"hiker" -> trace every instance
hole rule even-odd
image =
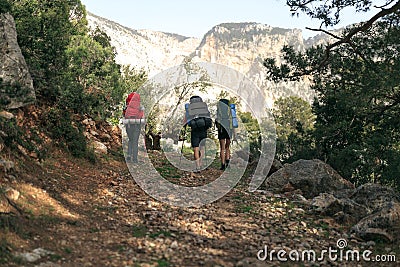
[[[140,105],[140,96],[137,92],[133,92],[128,95],[125,102],[126,108],[124,108],[123,115],[126,120],[126,125],[125,123],[126,131],[128,138],[128,148],[126,161],[129,162],[138,163],[138,143],[141,129],[141,125],[144,117],[144,113],[143,109]]]
[[[229,100],[225,99],[220,99],[217,106],[217,117],[215,125],[216,125],[218,134],[218,138],[220,146],[220,157],[221,165],[220,170],[224,170],[228,167],[230,160],[230,147],[233,131],[232,119],[232,115],[231,108],[229,104]]]
[[[186,123],[190,126],[191,130],[191,144],[194,151],[195,167],[194,173],[199,173],[202,167],[202,159],[205,155],[205,143],[200,144],[202,140],[207,138],[207,131],[212,125],[212,121],[210,117],[210,113],[208,109],[207,104],[203,101],[201,97],[197,96],[191,96],[189,105],[185,105],[186,113]]]

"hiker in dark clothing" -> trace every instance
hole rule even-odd
[[[228,167],[230,159],[230,148],[231,140],[233,132],[232,121],[232,117],[230,108],[229,104],[229,100],[225,99],[220,99],[217,106],[217,114],[216,125],[218,132],[218,136],[220,147],[220,154],[221,166],[220,170],[224,170]]]
[[[191,144],[194,151],[194,156],[196,167],[194,172],[199,173],[202,167],[202,160],[205,155],[205,143],[200,141],[207,138],[207,130],[211,127],[212,123],[207,105],[199,96],[191,96],[188,108],[188,119],[187,117],[188,124],[191,128]]]

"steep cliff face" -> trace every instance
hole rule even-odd
[[[299,96],[311,103],[315,95],[310,89],[310,84],[307,79],[297,82],[283,82],[276,84],[266,78],[266,69],[261,65],[264,59],[270,57],[275,58],[279,64],[282,60],[281,48],[285,45],[293,46],[296,50],[301,51],[317,42],[323,41],[326,37],[321,37],[307,40],[303,39],[301,29],[283,29],[257,23],[225,23],[215,26],[200,39],[184,37],[179,35],[146,30],[133,30],[89,13],[88,20],[91,28],[98,27],[110,36],[112,45],[116,47],[118,63],[143,68],[149,72],[151,76],[171,67],[181,64],[185,57],[192,57],[194,61],[202,61],[221,64],[232,68],[248,76],[265,93],[269,106],[279,97],[294,95]]]
[[[87,18],[90,26],[93,30],[97,27],[106,33],[111,39],[111,44],[116,48],[117,52],[116,60],[119,64],[126,65],[130,65],[140,69],[141,68],[149,72],[149,77],[169,68],[181,64],[184,58],[194,51],[201,41],[196,38],[190,38],[174,34],[145,30],[136,30],[128,28],[116,23],[89,13]]]
[[[1,87],[0,85],[1,104],[5,106],[8,109],[15,109],[31,103],[35,100],[35,94],[33,86],[33,82],[29,72],[28,68],[17,41],[17,34],[13,17],[8,14],[0,14],[0,79]],[[20,85],[14,88],[7,85],[16,85],[16,84]]]
[[[263,67],[262,63],[265,58],[275,58],[279,64],[282,60],[282,55],[281,50],[284,45],[288,45],[299,51],[305,50],[306,46],[303,39],[301,30],[295,29],[289,29],[275,28],[267,25],[255,23],[226,23],[215,26],[205,35],[195,54],[199,61],[204,61],[222,64],[232,68],[246,75],[264,92],[269,106],[272,106],[274,101],[281,96],[285,97],[292,95],[298,96],[310,102],[314,99],[314,94],[309,88],[309,82],[305,80],[297,82],[284,82],[276,84],[266,78],[266,69]]]
[[[297,49],[303,49],[304,45],[300,30],[293,30],[276,28],[266,25],[254,23],[224,23],[216,26],[205,35],[200,45],[197,49],[198,56],[203,60],[209,62],[214,62],[229,66],[243,73],[247,73],[251,68],[252,64],[260,58],[273,57],[280,61],[281,52],[281,48],[286,44],[293,46]]]

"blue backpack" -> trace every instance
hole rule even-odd
[[[217,106],[217,121],[216,125],[219,130],[221,126],[227,130],[231,130],[234,128],[238,128],[238,123],[235,104],[230,104],[228,99],[220,99]]]

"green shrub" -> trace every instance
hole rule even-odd
[[[7,119],[0,116],[0,127],[1,131],[0,138],[0,142],[4,143],[5,146],[13,150],[17,150],[19,145],[28,151],[36,153],[40,161],[46,157],[46,149],[42,147],[43,141],[38,134],[38,130],[34,127],[28,129],[24,129],[19,126],[18,125],[15,119]]]
[[[0,14],[10,12],[11,10],[11,4],[6,0],[2,0],[0,3]]]
[[[11,246],[5,238],[1,238],[0,241],[0,264],[5,264],[9,262],[13,257],[12,253],[10,249]]]
[[[52,108],[48,113],[45,122],[45,127],[51,136],[61,147],[65,147],[74,157],[83,158],[87,158],[92,161],[94,161],[94,156],[93,151],[89,150],[87,146],[86,139],[83,133],[82,125],[76,123],[71,120],[71,114],[67,111],[56,108]]]

